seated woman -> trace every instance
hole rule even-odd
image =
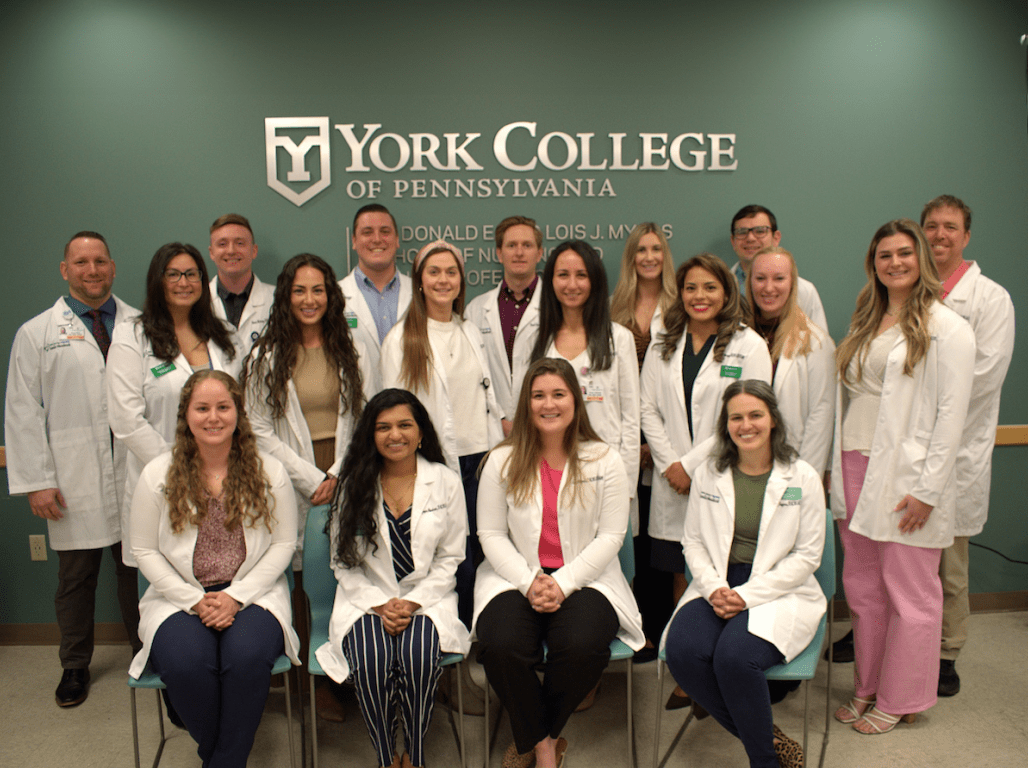
[[[132,661],[128,674],[138,678],[148,662],[164,681],[171,702],[195,741],[205,768],[245,767],[269,690],[272,665],[284,651],[297,664],[298,638],[292,627],[286,568],[290,565],[296,543],[296,506],[287,472],[275,458],[260,453],[242,405],[242,391],[234,379],[224,372],[206,369],[191,375],[181,390],[174,448],[145,465],[132,499],[130,544],[139,568],[151,584],[140,601],[140,632],[143,648]]]
[[[480,642],[479,661],[510,716],[514,740],[506,752],[504,766],[529,766],[534,758],[538,768],[554,768],[562,763],[567,744],[559,735],[571,713],[597,683],[609,660],[609,644],[616,635],[636,651],[644,646],[640,613],[617,559],[629,522],[629,489],[623,462],[617,451],[600,442],[585,411],[581,390],[570,363],[563,359],[544,358],[532,363],[522,385],[510,436],[488,455],[481,475],[479,537],[485,557],[476,577],[474,630]],[[538,681],[535,669],[543,661],[543,642],[548,648],[543,682]]]
[[[797,767],[804,763],[801,748],[773,725],[771,705],[764,670],[794,658],[811,642],[827,604],[814,573],[821,561],[826,527],[826,510],[821,478],[788,444],[786,430],[771,386],[759,380],[740,380],[726,388],[717,428],[717,444],[709,459],[696,469],[685,519],[684,553],[692,578],[665,635],[667,663],[676,681],[727,730],[741,739],[753,768]]]
[[[344,461],[329,523],[333,541],[333,569],[339,582],[329,629],[329,641],[315,652],[327,674],[339,683],[352,676],[358,700],[381,766],[425,766],[424,741],[433,710],[441,652],[469,653],[469,633],[459,618],[455,588],[457,565],[464,559],[467,524],[463,489],[459,475],[444,465],[439,439],[425,408],[415,396],[405,390],[387,389],[373,397],[358,420]],[[395,702],[399,703],[406,745],[402,758],[394,753]]]

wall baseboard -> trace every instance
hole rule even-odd
[[[990,613],[1005,612],[1028,611],[1028,591],[1012,591],[1010,592],[978,593],[970,595],[970,607],[972,613]],[[835,620],[847,620],[851,617],[848,605],[845,600],[834,600]]]

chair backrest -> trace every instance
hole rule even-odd
[[[325,530],[330,505],[325,504],[313,507],[308,512],[305,529],[304,547],[302,555],[303,563],[303,587],[310,605],[311,619],[311,635],[327,636],[337,584],[336,579],[330,564],[330,536]]]
[[[815,572],[815,576],[824,594],[830,602],[836,593],[836,577],[835,538],[833,520],[831,509],[826,509],[826,532],[823,552],[821,562],[818,568]]]
[[[621,569],[627,581],[631,584],[634,579],[636,573],[636,569],[634,551],[634,539],[632,532],[631,524],[629,523],[624,542],[619,552],[619,557]]]

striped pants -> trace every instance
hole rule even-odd
[[[414,766],[424,766],[424,737],[430,724],[439,675],[440,643],[438,633],[430,619],[423,615],[415,615],[407,629],[395,637],[385,631],[381,618],[376,614],[366,614],[354,624],[342,641],[342,649],[351,669],[351,678],[355,685],[359,705],[378,755],[378,765],[390,766],[394,757],[394,740],[397,704],[403,724],[407,751]]]

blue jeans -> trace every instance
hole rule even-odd
[[[747,631],[748,611],[743,611],[727,621],[718,617],[705,599],[695,599],[683,606],[672,620],[666,643],[667,664],[676,682],[726,729],[742,741],[752,768],[778,768],[772,733],[773,719],[765,671],[783,660],[783,654],[771,643]],[[734,588],[748,580],[751,567],[747,565],[731,565],[728,571],[728,583]]]

